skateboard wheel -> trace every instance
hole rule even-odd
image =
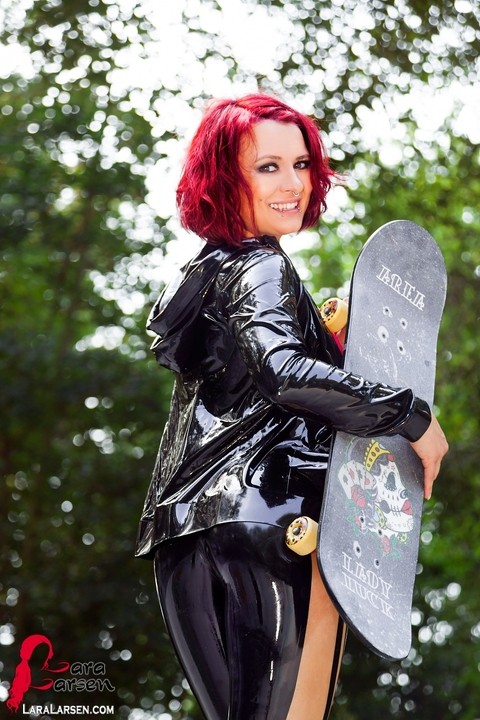
[[[306,516],[300,516],[291,522],[286,531],[286,535],[285,540],[288,547],[296,553],[300,555],[306,555],[315,550],[317,542],[318,527],[318,523]]]
[[[348,306],[346,302],[338,298],[330,298],[323,303],[319,308],[320,316],[328,329],[332,333],[336,333],[343,329],[347,323],[348,311]]]

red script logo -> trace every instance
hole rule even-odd
[[[49,690],[53,685],[55,681],[51,678],[45,678],[45,682],[40,685],[32,685],[32,675],[30,665],[30,660],[35,649],[39,646],[45,644],[48,649],[48,654],[41,668],[42,671],[46,670],[50,673],[60,673],[65,672],[70,668],[70,663],[66,662],[59,663],[58,667],[54,669],[50,668],[48,664],[54,654],[51,642],[45,635],[35,634],[27,637],[23,642],[20,649],[20,656],[21,660],[16,669],[15,674],[6,704],[8,709],[12,711],[17,711],[23,699],[26,692],[31,688],[39,690]]]

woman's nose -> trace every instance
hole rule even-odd
[[[291,192],[295,194],[299,194],[303,190],[304,186],[303,182],[299,176],[296,172],[293,172],[283,179],[282,188],[285,192]]]

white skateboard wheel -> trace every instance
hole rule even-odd
[[[315,550],[317,542],[318,527],[318,523],[306,516],[300,516],[291,522],[286,531],[286,543],[289,548],[300,555],[306,555]]]
[[[330,332],[336,333],[343,329],[347,323],[348,311],[348,305],[344,300],[337,298],[330,298],[323,303],[319,309],[321,318]]]

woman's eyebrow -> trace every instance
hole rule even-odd
[[[256,158],[256,162],[267,159],[276,160],[281,160],[282,156],[266,154]],[[299,160],[304,158],[308,158],[310,157],[309,153],[305,153],[297,157],[296,160]]]
[[[266,154],[261,156],[260,156],[256,159],[257,161],[267,159],[271,159],[278,160],[282,159],[281,156]]]

